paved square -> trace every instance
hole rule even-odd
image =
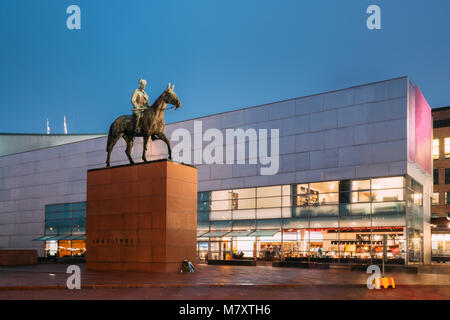
[[[256,300],[273,299],[443,299],[450,300],[450,267],[423,268],[419,274],[391,273],[385,275],[395,277],[396,289],[368,290],[366,286],[368,274],[356,271],[351,271],[344,267],[333,267],[328,270],[319,270],[288,268],[274,268],[270,266],[218,266],[198,265],[195,273],[176,273],[171,275],[156,273],[118,272],[100,272],[86,271],[84,264],[80,264],[82,290],[68,290],[65,285],[69,276],[66,272],[68,265],[41,265],[21,267],[0,267],[0,299],[252,299]]]

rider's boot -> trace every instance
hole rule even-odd
[[[134,136],[137,136],[139,133],[139,129],[138,131],[140,122],[140,117],[137,117],[135,124],[134,131]]]

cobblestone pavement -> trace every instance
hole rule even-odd
[[[198,265],[195,273],[159,274],[155,273],[115,272],[100,272],[86,271],[84,264],[80,264],[82,276],[82,290],[72,291],[66,289],[66,281],[69,275],[65,272],[68,266],[55,264],[18,267],[0,267],[0,299],[148,299],[450,299],[450,275],[445,273],[421,273],[417,274],[391,273],[385,275],[394,277],[397,289],[368,290],[365,286],[368,275],[363,272],[353,271],[343,268],[332,268],[328,270],[285,268],[273,268],[269,266],[218,266]]]

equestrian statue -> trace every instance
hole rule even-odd
[[[167,145],[168,151],[168,158],[172,159],[172,153],[170,141],[164,133],[165,124],[164,117],[165,111],[173,108],[177,109],[181,107],[181,103],[174,91],[174,84],[171,88],[170,82],[164,91],[155,101],[150,107],[149,102],[149,97],[145,91],[146,81],[140,78],[139,83],[139,88],[134,91],[131,99],[133,115],[123,115],[117,118],[111,125],[109,130],[106,150],[107,152],[106,166],[110,167],[110,155],[114,146],[121,137],[124,139],[127,145],[125,152],[131,165],[135,163],[131,156],[131,151],[136,137],[143,137],[143,151],[142,158],[144,162],[147,162],[146,156],[147,144],[150,137],[152,141],[161,140]],[[167,108],[168,105],[172,105],[174,107]]]

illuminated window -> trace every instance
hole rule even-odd
[[[281,197],[267,197],[263,198],[257,198],[257,208],[272,208],[281,207]]]
[[[241,199],[255,198],[256,196],[256,188],[247,188],[243,189],[234,189],[233,192],[234,194],[238,194],[238,198]]]
[[[444,201],[445,199],[445,204],[448,204],[446,205],[450,204],[450,197],[449,192],[445,192],[445,197]]]
[[[231,190],[221,190],[219,191],[212,191],[211,194],[211,199],[212,201],[221,200],[227,200],[231,199]]]
[[[304,206],[308,205],[309,193],[309,188],[308,184],[299,184],[295,186],[294,191],[297,195],[295,198],[295,204],[298,206]]]
[[[270,187],[261,187],[257,188],[257,197],[266,197],[281,196],[281,186],[272,186]]]
[[[369,202],[370,200],[370,190],[368,190],[366,191],[352,192],[352,203],[365,202]]]
[[[404,177],[392,177],[388,178],[384,178],[372,179],[372,189],[381,189],[400,188],[404,188]]]
[[[328,182],[310,183],[310,205],[319,205],[334,203],[339,203],[339,181],[330,181]]]
[[[320,193],[338,192],[338,181],[331,181],[327,182],[311,183],[310,184],[310,189],[312,190],[317,191]]]
[[[439,158],[439,139],[433,139],[433,158],[434,160],[438,160]]]
[[[433,193],[432,198],[432,205],[439,205],[439,193]]]
[[[369,190],[370,188],[370,180],[368,179],[366,180],[353,180],[352,183],[352,189],[353,191],[364,190]]]
[[[404,199],[404,189],[389,189],[387,190],[372,190],[372,201],[377,202],[401,201],[405,200]]]
[[[237,202],[233,208],[233,210],[240,209],[250,209],[255,208],[255,199],[240,199],[240,197],[237,201]]]
[[[215,211],[220,210],[227,210],[231,209],[231,202],[227,200],[224,200],[220,201],[212,201],[211,204],[211,210]]]
[[[444,146],[445,150],[445,158],[448,159],[450,158],[450,138],[445,138]]]

